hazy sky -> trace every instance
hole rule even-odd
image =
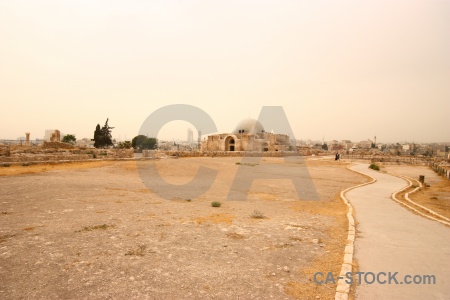
[[[130,139],[137,134],[142,123],[149,114],[165,105],[181,103],[194,105],[206,111],[214,120],[220,132],[230,132],[240,120],[249,117],[257,118],[262,105],[283,105],[297,139],[349,139],[357,141],[377,136],[380,142],[407,141],[450,141],[450,1],[421,0],[393,1],[300,1],[211,1],[122,1],[0,0],[0,139],[15,139],[29,130],[32,139],[44,137],[44,129],[56,128],[63,132],[76,134],[77,138],[92,137],[97,123],[102,124],[109,116],[114,138]],[[163,128],[158,138],[186,138],[189,123],[173,122]]]

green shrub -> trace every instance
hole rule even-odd
[[[369,167],[370,168],[374,170],[379,171],[380,169],[380,167],[374,163],[371,163]]]
[[[217,201],[213,201],[212,203],[211,201],[211,206],[214,207],[220,207],[221,205],[221,203]]]

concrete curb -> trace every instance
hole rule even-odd
[[[354,244],[356,233],[355,221],[353,217],[353,207],[345,196],[346,193],[351,190],[357,188],[367,185],[372,184],[378,180],[369,175],[350,169],[354,164],[348,166],[347,169],[360,174],[370,177],[373,181],[354,186],[341,191],[340,196],[343,201],[348,207],[348,211],[346,215],[348,219],[349,225],[347,241],[344,251],[344,260],[342,265],[339,277],[345,277],[345,273],[352,272],[353,255],[354,251]],[[335,300],[347,300],[350,290],[350,284],[346,283],[344,279],[339,279],[336,289]]]
[[[402,205],[419,214],[420,215],[432,220],[439,222],[445,225],[450,226],[450,219],[437,213],[432,210],[417,203],[413,201],[409,198],[409,194],[413,193],[419,190],[422,186],[422,185],[419,181],[419,187],[415,188],[414,190],[410,192],[405,194],[405,200],[414,205],[442,219],[447,220],[445,221],[441,220],[428,215],[423,213],[415,208],[397,199],[396,196],[397,194],[402,192],[413,185],[412,181],[410,180],[415,180],[406,176],[390,173],[386,173],[386,174],[400,178],[405,180],[408,182],[408,186],[403,188],[402,189],[398,191],[393,193],[391,196],[392,199]]]

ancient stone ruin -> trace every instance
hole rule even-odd
[[[51,135],[50,140],[50,142],[60,142],[60,132],[59,130],[55,130]]]
[[[266,132],[259,121],[252,119],[246,119],[241,121],[231,133],[214,134],[208,136],[207,140],[203,141],[201,147],[202,151],[231,152],[237,151],[256,152],[265,152],[290,151],[290,143],[289,136],[285,134],[279,134]]]

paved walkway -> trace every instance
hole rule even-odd
[[[369,175],[377,179],[376,183],[349,191],[346,196],[354,207],[357,224],[357,237],[355,243],[355,257],[359,264],[359,272],[372,272],[376,274],[380,272],[398,272],[396,278],[399,284],[396,284],[392,279],[391,284],[380,284],[376,282],[372,284],[363,283],[356,288],[356,299],[450,299],[450,229],[439,223],[416,215],[398,204],[390,198],[392,193],[407,185],[405,180],[368,169],[368,165],[360,164],[352,167],[352,169]],[[402,283],[405,275],[435,275],[437,284],[419,285]],[[367,279],[372,281],[372,275],[368,274]],[[381,275],[380,280],[389,279]]]

